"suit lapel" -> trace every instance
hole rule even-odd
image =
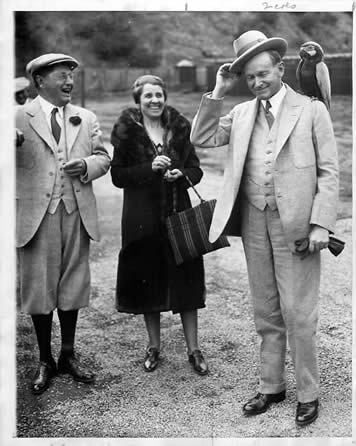
[[[38,97],[32,101],[27,110],[27,112],[30,117],[29,123],[36,133],[45,141],[52,151],[55,151],[53,146],[54,142],[52,134],[46,121],[45,115],[40,105]]]
[[[73,146],[78,134],[82,124],[75,125],[69,121],[70,118],[74,116],[79,116],[79,111],[74,107],[70,104],[67,104],[64,108],[64,122],[66,141],[68,157]]]
[[[297,95],[286,85],[287,92],[283,101],[281,105],[280,116],[276,146],[275,158],[277,158],[280,151],[293,130],[299,118],[302,111],[303,107],[299,100]]]
[[[259,102],[255,99],[245,104],[247,109],[241,110],[239,117],[232,133],[233,143],[235,148],[232,152],[233,159],[231,165],[233,166],[234,182],[235,192],[237,193],[248,149],[251,136],[255,123],[256,118],[258,111]]]

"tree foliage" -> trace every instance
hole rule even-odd
[[[284,37],[288,40],[290,52],[297,51],[301,42],[308,40],[318,40],[328,52],[336,52],[351,51],[352,41],[352,14],[327,12],[300,12],[296,13],[274,12],[169,12],[143,11],[49,11],[25,12],[15,12],[15,47],[17,75],[23,74],[25,65],[30,59],[46,52],[67,52],[80,60],[86,65],[99,63],[109,66],[124,66],[152,68],[164,64],[175,65],[182,57],[196,60],[209,54],[216,57],[233,56],[231,41],[248,29],[257,29],[269,36],[277,35]]]

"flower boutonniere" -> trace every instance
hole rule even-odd
[[[82,120],[81,120],[80,116],[72,116],[69,118],[69,122],[70,122],[75,126],[79,125],[80,124]]]

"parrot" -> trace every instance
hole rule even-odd
[[[324,61],[324,52],[320,44],[312,41],[309,41],[301,45],[299,52],[300,59],[296,72],[297,80],[302,94],[319,99],[324,103],[328,110],[330,110],[331,94],[331,85],[328,67],[327,66]]]

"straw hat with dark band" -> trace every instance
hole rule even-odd
[[[260,31],[252,30],[244,33],[232,43],[237,57],[230,67],[229,71],[240,74],[246,62],[256,55],[264,51],[275,50],[283,57],[287,50],[288,45],[286,40],[279,37],[269,38]]]

